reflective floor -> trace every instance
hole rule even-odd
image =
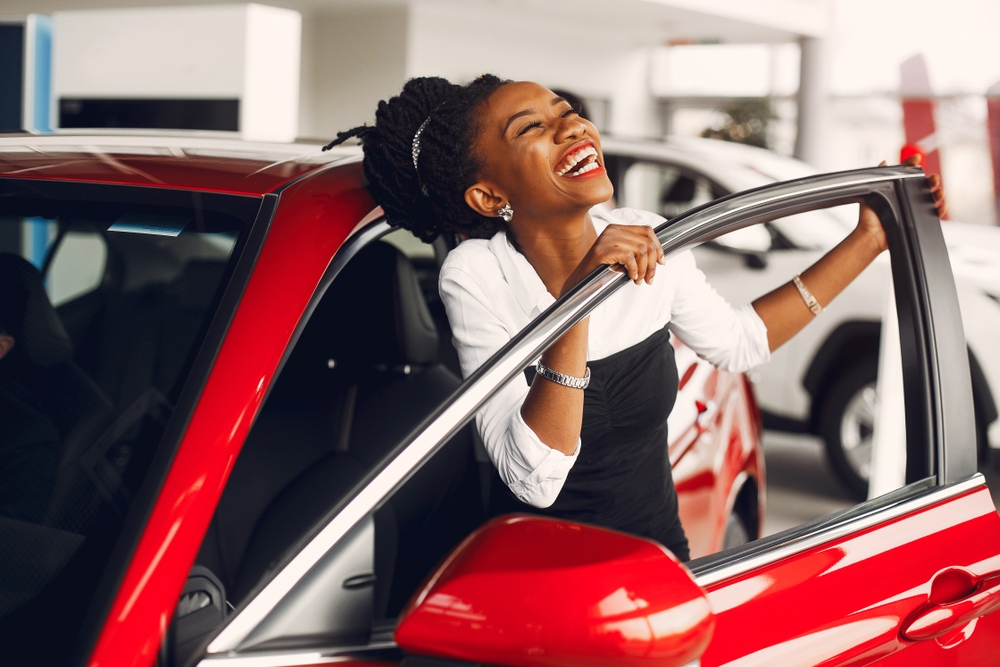
[[[853,502],[843,490],[826,463],[822,441],[815,437],[771,431],[765,431],[763,440],[767,470],[767,504],[763,535],[769,535],[851,506]],[[996,504],[1000,509],[1000,475],[992,469],[983,470]]]

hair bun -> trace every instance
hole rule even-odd
[[[360,126],[342,133],[327,147],[332,147],[351,137],[358,137],[362,142],[364,153],[364,168],[372,196],[383,209],[389,222],[408,229],[424,240],[430,240],[443,231],[454,231],[476,236],[488,236],[503,228],[498,221],[478,215],[464,203],[464,191],[474,182],[479,170],[472,148],[476,127],[475,113],[480,103],[504,82],[493,75],[485,75],[465,86],[459,86],[439,77],[419,77],[407,81],[399,94],[378,104],[374,126]],[[420,155],[415,167],[413,144],[415,135],[422,126]]]

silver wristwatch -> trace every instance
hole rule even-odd
[[[591,373],[588,365],[584,378],[580,378],[555,371],[545,366],[540,362],[536,362],[536,373],[543,378],[560,385],[577,389],[586,389],[590,383]]]

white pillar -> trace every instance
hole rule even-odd
[[[883,310],[877,388],[878,400],[873,429],[869,489],[868,498],[875,498],[905,485],[906,452],[905,409],[900,337],[893,282],[890,274]]]
[[[652,54],[649,48],[632,50],[623,58],[619,77],[612,91],[609,127],[613,135],[621,137],[650,137],[657,136],[661,130],[656,111],[656,102],[651,90],[650,79]]]
[[[800,41],[800,79],[797,99],[798,105],[797,132],[794,150],[794,156],[822,169],[826,159],[825,143],[827,106],[830,102],[828,96],[829,64],[829,48],[824,38],[802,37]]]

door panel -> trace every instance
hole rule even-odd
[[[1000,570],[1000,520],[987,488],[979,481],[971,490],[815,547],[770,565],[705,587],[717,619],[714,638],[702,660],[702,666],[841,665],[900,665],[985,664],[987,659],[995,661],[995,648],[1000,640],[1000,615],[980,617],[968,637],[945,649],[939,639],[911,643],[900,638],[899,631],[904,620],[927,601],[933,575],[946,568],[963,567],[980,576]]]

